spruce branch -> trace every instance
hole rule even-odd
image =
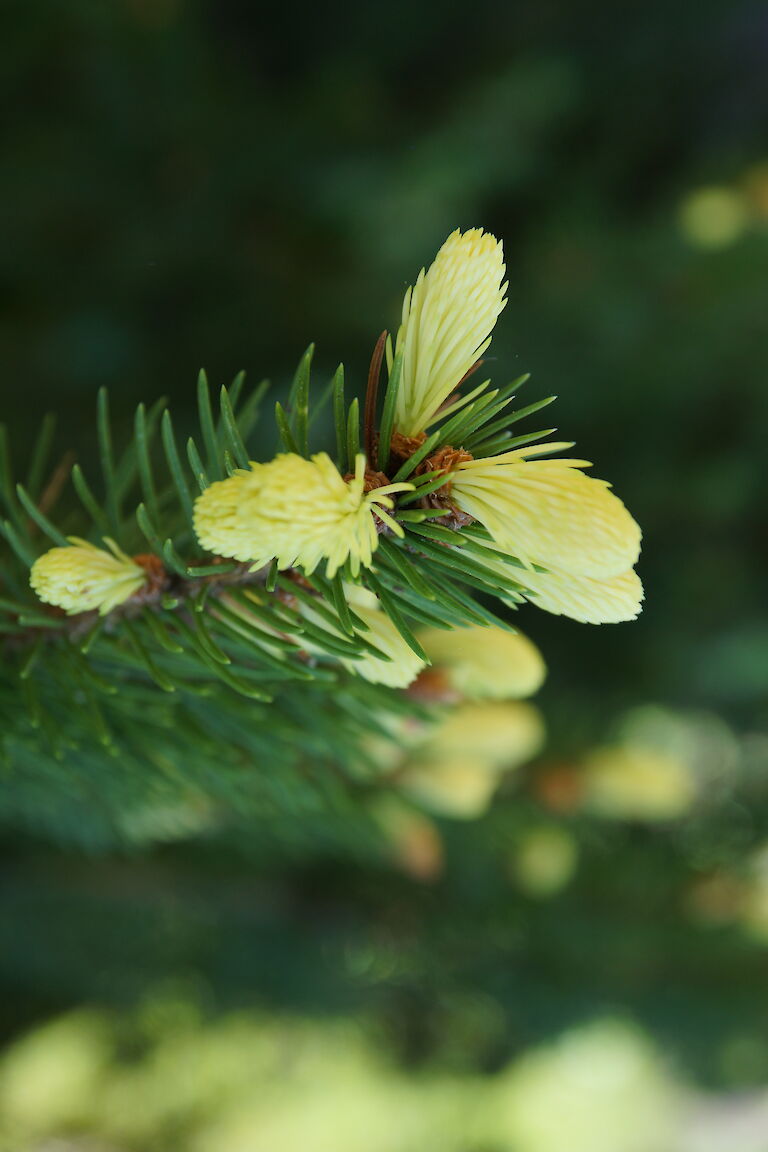
[[[100,477],[94,480],[68,453],[54,462],[54,422],[44,419],[22,484],[14,476],[7,433],[0,428],[0,640],[4,657],[0,681],[0,712],[13,717],[2,745],[24,760],[34,732],[55,759],[66,759],[78,744],[78,726],[101,748],[134,742],[147,699],[175,698],[186,720],[202,708],[213,731],[223,700],[244,697],[262,734],[242,744],[270,755],[281,738],[290,743],[286,764],[314,755],[353,774],[356,750],[373,714],[417,706],[401,692],[430,663],[422,629],[511,628],[508,613],[525,601],[593,623],[636,616],[643,593],[633,570],[640,530],[607,485],[584,474],[585,461],[544,458],[572,445],[539,441],[554,429],[512,436],[512,428],[553,401],[553,396],[516,409],[512,405],[527,375],[500,386],[472,383],[505,300],[500,244],[479,229],[451,235],[432,267],[406,295],[402,324],[393,343],[383,331],[373,349],[362,416],[358,396],[347,399],[342,365],[314,402],[312,394],[313,344],[301,356],[285,402],[275,402],[275,459],[256,462],[250,446],[268,383],[248,390],[243,372],[214,395],[204,370],[197,377],[197,430],[181,449],[166,401],[138,405],[127,444],[115,445],[106,390],[98,393],[96,429]],[[332,406],[336,459],[315,440],[323,405]],[[229,705],[218,734],[225,741],[237,725]],[[159,726],[178,713],[156,703]],[[380,376],[386,359],[387,381],[379,404]]]
[[[3,440],[3,500],[7,516],[0,528],[7,550],[1,573],[6,594],[0,602],[0,627],[5,651],[28,681],[50,646],[69,645],[71,658],[91,663],[120,654],[124,674],[139,672],[166,690],[175,690],[202,676],[214,676],[236,690],[249,692],[254,666],[267,666],[276,679],[312,677],[314,667],[368,650],[386,662],[387,656],[365,639],[365,624],[348,605],[344,581],[353,579],[348,571],[329,581],[290,568],[275,582],[275,570],[217,556],[205,558],[192,552],[193,503],[189,482],[201,489],[250,463],[246,442],[255,411],[266,389],[263,383],[247,395],[241,373],[230,387],[221,387],[215,417],[207,377],[201,371],[197,386],[198,414],[204,458],[193,436],[188,439],[188,470],[179,455],[170,411],[163,401],[148,411],[143,403],[136,408],[132,437],[118,460],[115,455],[107,392],[100,392],[97,407],[97,435],[101,468],[100,490],[68,453],[42,481],[53,448],[52,421],[46,417],[32,458],[31,489],[13,483],[7,437]],[[444,514],[427,507],[427,498],[444,486],[446,478],[442,471],[425,471],[421,444],[410,459],[416,465],[415,492],[403,495],[395,515],[405,538],[399,540],[385,524],[375,564],[360,580],[378,595],[382,608],[409,646],[424,659],[412,627],[429,623],[448,628],[496,617],[452,586],[450,576],[486,591],[518,591],[471,566],[423,546],[431,516]],[[45,513],[62,499],[66,470],[71,480],[66,522],[95,544],[110,530],[146,574],[140,588],[101,618],[95,609],[67,615],[60,609],[38,602],[25,588],[25,574],[40,550],[42,536],[61,549],[69,539]],[[277,432],[286,448],[309,447],[311,359],[311,345],[297,367],[286,410],[277,405]],[[384,401],[380,430],[375,431],[376,387],[387,335],[382,333],[373,352],[364,439],[380,448],[391,438],[400,356],[396,357]],[[342,368],[338,369],[325,395],[333,396],[339,444],[346,465],[357,455],[357,401],[344,405]],[[261,622],[255,629],[234,618],[226,597],[258,588],[261,602],[251,601],[246,610]],[[315,623],[294,610],[289,621],[284,613],[289,603],[301,603],[323,622]],[[274,657],[274,640],[265,625],[282,635],[285,649],[279,661]],[[446,434],[439,429],[425,444],[435,448]],[[384,473],[371,473],[373,487],[390,481]],[[171,657],[185,656],[186,676]],[[242,661],[244,679],[229,669]],[[311,656],[301,643],[310,642]]]

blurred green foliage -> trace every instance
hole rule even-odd
[[[454,226],[483,225],[505,240],[511,301],[494,336],[492,372],[500,381],[530,370],[539,395],[556,392],[559,429],[614,485],[644,528],[645,611],[637,624],[595,629],[525,610],[519,620],[546,653],[551,675],[539,699],[549,727],[551,772],[611,740],[624,710],[652,702],[690,718],[706,750],[723,730],[737,751],[727,777],[702,773],[697,807],[681,821],[658,825],[562,810],[532,777],[511,785],[486,819],[467,826],[442,825],[446,870],[432,888],[393,873],[377,849],[364,854],[318,825],[294,848],[265,832],[173,820],[164,836],[162,803],[148,812],[145,856],[87,859],[49,847],[57,814],[40,822],[36,838],[6,832],[0,886],[0,966],[5,1031],[83,1001],[130,1004],[160,977],[201,981],[214,1005],[278,1004],[283,1011],[372,1010],[402,1060],[432,1060],[467,1073],[500,1066],[530,1042],[616,1007],[636,1014],[701,1078],[734,1087],[768,1076],[768,1006],[764,985],[766,929],[755,908],[762,890],[756,854],[768,834],[765,432],[768,416],[765,285],[768,280],[768,90],[764,84],[765,10],[756,0],[709,0],[686,10],[656,1],[628,8],[603,1],[520,3],[341,5],[262,8],[237,0],[11,1],[0,46],[3,140],[0,156],[0,402],[21,459],[44,410],[59,412],[62,444],[90,459],[95,390],[106,383],[125,422],[138,401],[169,395],[181,424],[192,419],[195,374],[202,364],[217,383],[241,369],[283,383],[310,338],[321,374],[342,360],[359,388],[377,332],[396,323],[403,289]],[[547,897],[521,889],[509,852],[541,820],[565,829],[579,847],[575,877]]]
[[[0,1149],[16,1152],[37,1152],[45,1138],[66,1136],[71,1152],[90,1152],[94,1136],[110,1149],[167,1152],[302,1152],[309,1147],[321,1152],[414,1152],[436,1142],[448,1152],[480,1147],[506,1152],[522,1147],[532,1152],[647,1152],[664,1147],[677,1152],[684,1098],[682,1085],[644,1036],[624,1022],[607,1019],[563,1038],[556,1046],[541,1048],[490,1077],[458,1077],[445,1070],[405,1074],[380,1055],[372,1029],[346,1019],[322,1023],[238,1012],[212,1021],[187,997],[152,997],[131,1014],[80,1012],[60,1018],[17,1042],[0,1063]]]

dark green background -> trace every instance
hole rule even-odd
[[[341,360],[358,388],[380,328],[395,326],[404,288],[454,227],[484,226],[504,240],[510,286],[490,365],[499,382],[530,370],[529,399],[555,392],[558,429],[614,484],[644,528],[645,612],[636,624],[594,629],[525,609],[520,623],[545,651],[551,674],[541,699],[559,755],[606,737],[621,709],[645,702],[717,712],[741,734],[764,729],[768,696],[766,453],[768,226],[755,212],[742,236],[715,250],[694,245],[680,227],[680,204],[701,185],[743,186],[747,172],[767,155],[766,8],[755,0],[617,5],[611,2],[315,4],[261,6],[241,0],[40,0],[3,4],[0,44],[0,414],[11,426],[20,460],[44,410],[59,412],[62,443],[91,458],[95,391],[108,384],[119,423],[126,425],[137,402],[168,394],[180,424],[191,418],[196,371],[203,364],[216,384],[240,370],[284,384],[310,339],[321,379]],[[192,974],[206,981],[213,1004],[264,1002],[326,1013],[352,1007],[381,1011],[401,1053],[436,1059],[459,1028],[466,1063],[487,1066],[529,1040],[616,1005],[635,1012],[707,1079],[723,1079],[717,1046],[737,1026],[755,1041],[745,1081],[768,1069],[768,1024],[763,949],[726,930],[711,933],[682,922],[678,897],[691,875],[691,834],[624,828],[585,832],[586,862],[574,891],[540,907],[509,891],[494,854],[507,829],[536,815],[513,795],[476,827],[447,829],[449,870],[435,890],[324,850],[320,834],[300,859],[248,840],[88,861],[8,831],[3,844],[0,971],[6,1028],[83,999],[129,1002],[159,978]],[[738,860],[766,833],[768,766],[743,796],[709,808],[696,832],[712,856]],[[401,965],[353,978],[342,963],[352,940],[396,951]],[[504,1023],[476,1036],[471,1008],[477,988],[496,996]]]

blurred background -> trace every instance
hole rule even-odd
[[[768,13],[760,0],[703,0],[695,6],[554,0],[520,3],[257,6],[240,0],[10,0],[0,40],[0,416],[10,424],[21,460],[44,411],[58,412],[62,445],[92,458],[95,391],[107,384],[118,424],[127,428],[137,402],[168,395],[179,423],[191,422],[197,369],[221,384],[241,369],[284,386],[309,339],[320,380],[343,358],[351,384],[360,388],[378,331],[396,326],[403,290],[454,227],[484,226],[505,241],[510,297],[494,338],[492,372],[500,382],[529,370],[528,400],[556,392],[555,421],[625,500],[644,529],[645,610],[637,623],[593,628],[524,608],[518,620],[546,656],[550,674],[535,703],[547,736],[479,805],[383,802],[359,835],[332,834],[318,817],[293,838],[148,801],[121,838],[62,836],[7,809],[0,842],[0,1148],[9,1152],[418,1152],[766,1152],[768,1145],[768,676],[767,551]]]

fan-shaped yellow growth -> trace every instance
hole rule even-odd
[[[608,483],[586,475],[581,469],[590,466],[587,462],[567,459],[530,460],[526,457],[544,451],[553,451],[568,445],[550,444],[513,451],[496,457],[461,462],[451,479],[451,497],[459,508],[484,524],[500,547],[529,565],[536,564],[576,575],[602,579],[620,575],[633,566],[639,555],[641,531],[619,498],[612,493]]]
[[[502,283],[505,271],[502,244],[481,229],[471,229],[464,233],[457,229],[445,240],[428,272],[422,269],[415,285],[406,292],[395,350],[403,353],[402,371],[396,407],[395,425],[405,436],[415,436],[426,428],[440,407],[489,345],[491,332],[505,304],[506,283]]]
[[[448,713],[429,735],[425,748],[425,756],[430,759],[445,758],[450,759],[461,758],[486,764],[500,770],[519,766],[538,753],[545,739],[545,730],[540,712],[532,704],[514,701],[506,702],[494,701],[483,703],[470,703],[459,706]]]
[[[576,576],[554,569],[549,569],[545,572],[527,571],[520,576],[521,581],[533,594],[531,602],[553,614],[567,616],[580,622],[596,624],[621,622],[635,619],[640,613],[644,594],[642,584],[633,568],[619,575],[605,579],[596,579],[585,576]]]
[[[102,616],[128,599],[146,582],[146,571],[123,552],[111,539],[105,538],[109,552],[77,537],[70,537],[70,546],[58,546],[51,549],[36,560],[30,572],[30,585],[42,601],[63,609],[70,615],[88,611],[98,611]]]
[[[500,774],[483,763],[457,757],[434,760],[416,761],[400,778],[399,785],[403,793],[432,812],[457,819],[474,819],[480,816],[488,809],[501,781]]]
[[[380,659],[371,653],[365,653],[354,659],[342,659],[342,664],[349,670],[371,682],[395,688],[404,688],[410,685],[425,665],[405,641],[389,617],[381,608],[377,597],[365,589],[345,584],[345,595],[351,608],[370,629],[363,635],[390,660]]]
[[[541,715],[533,705],[517,702],[494,702],[485,704],[468,703],[454,709],[438,721],[398,777],[398,787],[409,796],[434,811],[457,818],[472,819],[482,814],[488,807],[505,771],[519,767],[539,752],[544,742],[545,732]]]
[[[328,576],[333,576],[348,559],[355,575],[361,566],[370,567],[379,540],[374,514],[400,536],[402,528],[385,511],[394,507],[389,494],[410,489],[410,484],[387,485],[365,492],[365,457],[357,456],[355,476],[346,481],[326,453],[318,453],[308,460],[293,453],[281,454],[268,464],[251,464],[250,469],[239,471],[228,479],[214,483],[200,495],[195,504],[195,528],[201,545],[212,552],[261,567],[276,559],[281,569],[299,565],[310,574],[325,559]]]
[[[421,629],[418,638],[432,662],[448,679],[453,689],[465,698],[473,700],[498,700],[522,698],[533,694],[539,689],[546,676],[546,665],[537,647],[525,636],[496,627],[475,626],[450,630],[431,628]]]

